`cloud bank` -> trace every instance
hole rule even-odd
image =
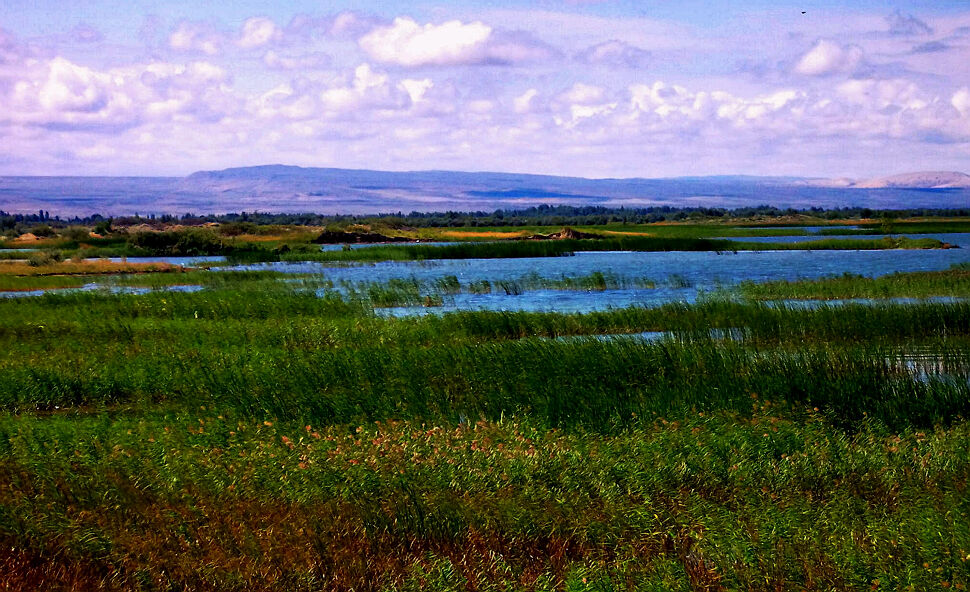
[[[156,18],[143,46],[124,49],[100,23],[78,23],[59,36],[31,38],[0,28],[0,174],[184,174],[197,169],[275,162],[305,165],[400,169],[483,169],[595,176],[641,176],[730,173],[868,176],[901,170],[963,168],[970,159],[970,72],[959,66],[970,61],[970,13],[935,19],[903,13],[816,22],[808,29],[798,21],[758,36],[685,32],[675,43],[657,36],[663,24],[626,26],[623,21],[544,13],[533,21],[522,11],[421,21],[408,15],[387,18],[355,12],[315,15],[254,15],[229,23],[183,19],[166,22]]]

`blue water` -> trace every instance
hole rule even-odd
[[[213,270],[273,270],[290,273],[311,274],[336,283],[384,282],[391,279],[413,279],[428,285],[446,276],[455,276],[465,289],[471,282],[513,280],[531,274],[550,279],[584,276],[600,272],[627,279],[648,279],[657,283],[654,289],[639,288],[593,291],[537,290],[509,296],[499,289],[490,294],[463,293],[446,297],[442,307],[397,308],[382,312],[395,315],[458,310],[517,310],[579,312],[631,306],[653,306],[674,301],[693,302],[722,288],[729,288],[742,281],[756,281],[811,279],[847,273],[876,276],[899,272],[944,270],[954,264],[970,262],[970,233],[955,234],[925,235],[959,245],[959,249],[937,250],[837,251],[740,251],[736,253],[692,252],[580,252],[574,256],[545,258],[442,260],[411,262],[392,261],[352,265],[321,262],[278,262],[225,267]],[[222,257],[160,258],[129,258],[128,262],[149,261],[188,265],[205,261],[221,261]],[[805,240],[815,237],[760,237],[754,240],[767,242]],[[15,292],[4,296],[29,296],[34,292]]]
[[[673,301],[693,302],[704,295],[746,280],[756,281],[811,279],[845,273],[877,276],[898,272],[944,270],[957,263],[970,262],[970,233],[933,235],[963,248],[946,250],[826,251],[744,251],[721,254],[710,252],[582,252],[570,257],[505,259],[438,260],[417,262],[390,261],[344,267],[322,262],[288,262],[247,265],[222,269],[273,270],[292,273],[313,274],[334,282],[382,282],[392,279],[413,279],[429,284],[448,275],[455,275],[463,287],[473,282],[516,279],[534,273],[545,278],[558,279],[564,276],[585,276],[597,271],[625,278],[646,278],[656,282],[657,287],[586,292],[582,291],[539,290],[511,296],[504,293],[480,294],[463,293],[446,297],[443,307],[394,309],[386,312],[394,315],[455,310],[520,310],[581,312],[636,305],[652,306]],[[805,237],[774,237],[785,240],[805,240]]]

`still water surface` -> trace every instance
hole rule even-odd
[[[461,310],[514,310],[580,312],[632,306],[654,306],[673,301],[693,302],[704,295],[731,287],[742,281],[756,281],[810,279],[847,273],[876,276],[899,272],[943,270],[954,264],[970,262],[970,233],[908,236],[930,236],[962,247],[948,250],[828,251],[742,251],[735,253],[696,252],[580,252],[573,256],[546,258],[445,260],[410,262],[393,261],[352,265],[317,262],[289,262],[265,263],[218,268],[212,270],[272,270],[297,274],[312,274],[336,284],[373,282],[380,283],[393,279],[414,279],[428,285],[447,276],[455,276],[463,287],[463,293],[445,297],[444,306],[388,309],[381,313],[398,315]],[[512,280],[533,274],[550,279],[587,276],[595,272],[610,274],[622,279],[647,279],[655,282],[656,288],[635,288],[594,291],[537,290],[511,296],[500,289],[489,294],[471,294],[465,289],[471,282]],[[159,258],[128,258],[129,262],[166,262],[183,265],[221,261],[221,257]],[[765,242],[807,240],[814,237],[761,237],[751,239]],[[42,292],[0,293],[0,296],[33,296]],[[84,289],[99,289],[93,284]]]
[[[388,261],[349,267],[317,262],[265,263],[234,267],[226,269],[270,269],[284,272],[317,274],[336,283],[383,282],[392,279],[412,279],[429,284],[447,276],[455,276],[464,287],[473,282],[516,279],[531,274],[550,279],[585,276],[597,271],[629,279],[647,278],[656,282],[656,289],[637,288],[598,291],[535,290],[516,295],[463,293],[447,297],[442,307],[389,309],[388,314],[409,314],[455,310],[520,310],[581,312],[636,305],[653,306],[673,301],[694,302],[699,295],[730,287],[744,280],[756,281],[810,279],[847,273],[876,276],[897,272],[944,270],[954,264],[970,262],[970,233],[931,236],[962,247],[958,249],[933,250],[837,251],[742,251],[735,253],[693,252],[582,252],[570,257],[502,259],[439,260],[416,262]],[[790,240],[803,240],[807,237],[775,237]]]

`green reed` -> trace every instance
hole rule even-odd
[[[857,298],[880,299],[889,298],[970,297],[970,270],[964,265],[957,265],[948,270],[927,272],[901,272],[873,278],[859,275],[848,274],[812,280],[778,281],[759,283],[747,281],[740,284],[737,288],[744,297],[761,300],[796,299],[848,299]]]
[[[154,291],[141,295],[75,291],[0,302],[0,586],[7,589],[206,590],[481,590],[958,589],[970,584],[970,507],[965,489],[970,472],[970,302],[800,307],[721,299],[589,313],[465,312],[402,318],[378,317],[363,284],[358,297],[318,276],[285,276],[262,272],[187,272],[210,284],[195,294]],[[430,285],[404,280],[382,287],[420,297],[474,289],[454,277]],[[646,331],[666,332],[657,343],[632,336],[598,337]]]
[[[702,251],[731,252],[741,250],[873,250],[900,248],[939,248],[943,243],[934,239],[825,239],[787,243],[747,241],[736,241],[721,239],[678,237],[626,236],[619,238],[549,240],[517,240],[447,245],[400,245],[376,246],[361,249],[307,253],[281,253],[280,258],[285,261],[363,261],[551,257],[568,256],[580,251]]]

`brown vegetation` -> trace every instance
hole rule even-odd
[[[140,273],[169,272],[179,272],[184,271],[184,267],[165,263],[139,263],[113,262],[99,259],[91,260],[56,262],[34,267],[25,261],[14,261],[0,262],[0,275],[28,276],[81,275],[127,274]]]

